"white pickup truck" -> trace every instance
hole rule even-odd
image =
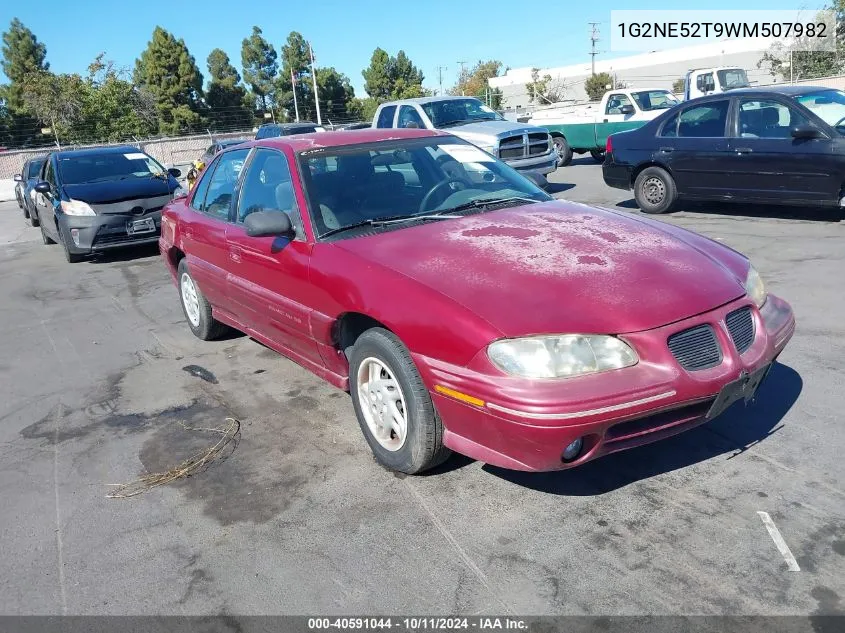
[[[544,128],[507,121],[494,110],[483,104],[480,100],[470,97],[436,96],[388,102],[380,105],[375,113],[372,128],[415,128],[444,130],[475,145],[518,170],[535,172],[544,175],[554,171],[558,163],[558,155],[551,141],[549,132]]]
[[[748,87],[751,85],[744,69],[737,67],[713,67],[709,68],[692,69],[685,74],[684,82],[685,87],[684,94],[685,101],[710,94],[725,92],[729,90]]]
[[[573,105],[555,104],[537,109],[527,117],[518,119],[519,121],[542,126],[550,132],[559,156],[558,166],[565,166],[571,162],[573,154],[589,152],[596,161],[603,162],[607,137],[616,132],[637,128],[680,102],[671,91],[663,89],[617,89],[606,92],[600,102]]]

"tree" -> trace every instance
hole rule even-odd
[[[463,69],[456,84],[448,92],[453,95],[465,95],[477,97],[495,109],[501,108],[502,90],[489,88],[489,78],[498,77],[503,66],[502,62],[495,60],[483,61],[479,60],[470,70]]]
[[[46,61],[46,46],[37,40],[36,36],[18,19],[14,18],[11,22],[8,30],[2,34],[2,53],[3,59],[0,66],[10,83],[5,88],[2,95],[9,110],[14,114],[22,114],[26,110],[23,98],[23,89],[27,75],[49,70],[49,65]]]
[[[134,85],[129,79],[129,70],[119,69],[101,53],[89,66],[87,79],[86,104],[84,109],[85,135],[89,141],[102,141],[117,142],[149,136],[158,130],[158,121],[155,97],[150,93]]]
[[[326,68],[318,68],[316,72],[320,103],[321,109],[325,119],[355,119],[361,116],[361,109],[355,97],[354,90],[348,77],[331,66]]]
[[[835,50],[811,50],[819,43],[804,36],[796,39],[791,48],[787,48],[781,41],[774,42],[757,63],[758,68],[766,67],[773,79],[783,81],[796,81],[802,79],[810,79],[841,74],[845,69],[845,0],[834,0],[825,9],[834,12],[836,19]],[[816,22],[823,22],[822,16],[817,16]]]
[[[64,142],[81,142],[85,140],[84,112],[89,98],[88,87],[79,74],[64,74],[56,75],[44,70],[27,74],[24,81],[22,97],[27,110],[33,114],[44,124],[52,128],[54,134]]]
[[[263,38],[261,28],[253,26],[252,35],[242,41],[241,58],[245,82],[251,87],[252,91],[260,102],[262,110],[267,110],[272,101],[274,90],[274,84],[278,69],[277,54],[272,45]]]
[[[421,86],[425,76],[411,61],[402,49],[394,58],[381,48],[376,48],[371,58],[370,66],[362,72],[365,82],[365,90],[371,98],[381,101],[410,98],[424,96],[428,92]]]
[[[311,74],[310,55],[308,43],[300,33],[293,31],[288,36],[286,42],[281,48],[282,69],[276,83],[277,96],[276,101],[286,112],[289,118],[295,114],[294,94],[295,89],[297,104],[301,118],[308,120],[316,119],[316,106],[314,101]]]
[[[682,77],[677,79],[673,82],[672,89],[673,93],[680,94],[684,93],[685,89],[685,78]]]
[[[203,105],[201,100],[203,80],[201,73],[183,40],[175,38],[171,33],[160,27],[156,27],[146,49],[136,62],[134,77],[136,84],[154,96],[159,120],[159,131],[168,134],[189,130],[199,129],[203,123]]]
[[[620,87],[613,76],[606,72],[602,72],[593,75],[585,80],[584,88],[590,100],[595,101],[600,100],[606,91],[615,87]]]
[[[564,91],[563,87],[553,82],[552,77],[548,74],[540,77],[538,68],[532,68],[531,75],[532,81],[525,85],[529,98],[529,102],[540,104],[557,102],[562,100],[564,95]]]
[[[391,63],[389,54],[384,50],[380,48],[376,48],[371,57],[371,61],[369,67],[362,72],[365,82],[365,91],[372,98],[378,100],[387,100],[391,98],[392,89],[391,70]]]
[[[211,51],[207,59],[210,81],[206,93],[206,102],[210,110],[209,115],[212,122],[219,129],[245,128],[251,126],[254,118],[254,100],[249,98],[246,90],[241,84],[241,77],[230,61],[228,56],[222,49],[216,48]]]
[[[46,46],[37,40],[36,36],[16,17],[11,22],[8,30],[2,34],[2,59],[0,67],[10,83],[0,86],[0,100],[3,104],[3,125],[10,145],[29,143],[37,134],[37,121],[27,111],[23,96],[24,86],[27,75],[49,70],[49,65],[46,61]]]

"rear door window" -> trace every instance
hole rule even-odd
[[[672,120],[663,127],[663,136],[709,138],[724,137],[730,100],[724,99],[686,108],[677,115],[677,126],[675,134],[666,134],[672,130],[667,129]]]
[[[384,106],[379,114],[376,127],[381,128],[393,128],[393,121],[396,109],[396,106]]]

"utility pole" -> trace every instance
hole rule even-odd
[[[465,65],[469,62],[463,61],[457,61],[456,63],[460,65],[461,69],[460,75],[459,77],[459,81],[464,78],[465,70]],[[464,91],[462,89],[461,94],[464,95]]]
[[[291,76],[292,88],[295,110],[295,118],[296,122],[300,122],[296,90],[296,83],[293,69],[291,69]]]
[[[310,42],[309,43],[309,51],[311,59],[311,68],[316,108],[317,118],[317,124],[322,125],[317,82],[316,75],[314,57]]]
[[[599,40],[599,33],[598,26],[601,22],[588,22],[591,26],[591,50],[590,54],[591,58],[591,72],[594,77],[595,73],[595,58],[598,53],[596,49],[596,44]]]
[[[443,95],[443,87],[442,71],[444,70],[448,70],[447,67],[443,66],[437,66],[436,68],[438,72],[439,86],[439,95]]]

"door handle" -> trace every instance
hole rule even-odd
[[[675,150],[674,149],[673,147],[667,147],[660,147],[659,150],[664,153],[670,153]]]
[[[746,147],[739,148],[739,147],[735,149],[735,150],[737,154],[743,154],[752,153],[753,150],[750,148],[744,148]]]
[[[232,261],[236,263],[240,263],[241,261],[242,250],[238,247],[229,247],[229,257]]]
[[[604,120],[603,118],[603,122],[606,123],[609,121],[606,117]]]

